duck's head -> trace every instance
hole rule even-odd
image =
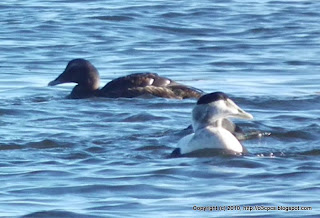
[[[66,68],[62,74],[61,74],[54,80],[49,83],[48,86],[53,86],[64,83],[68,83],[72,82],[76,83],[83,88],[90,90],[95,90],[99,89],[100,81],[99,74],[96,68],[88,61],[84,59],[74,59],[69,62]]]
[[[197,103],[192,112],[192,122],[194,130],[203,127],[210,125],[217,125],[217,122],[225,118],[253,119],[253,116],[249,113],[246,112],[234,103],[225,93],[221,92],[213,92],[215,93],[206,94],[200,97]]]

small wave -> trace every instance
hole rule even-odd
[[[254,156],[259,157],[271,158],[280,157],[287,157],[287,158],[303,156],[320,156],[320,149],[311,149],[313,150],[302,151],[298,151],[292,150],[284,151],[266,152],[253,154]]]
[[[18,115],[20,114],[20,110],[16,109],[11,109],[11,108],[9,109],[0,109],[0,116],[7,115]]]
[[[318,138],[318,136],[313,133],[306,128],[302,129],[289,130],[285,130],[282,128],[273,128],[272,135],[272,137],[276,138],[280,140],[290,141],[305,140],[313,140]]]
[[[184,16],[188,16],[184,13],[176,12],[165,12],[167,13],[163,13],[161,16],[165,18],[175,18]]]
[[[36,142],[32,142],[26,143],[24,147],[32,148],[43,149],[47,149],[52,148],[61,147],[61,143],[59,143],[55,141],[47,139],[44,140]]]
[[[156,150],[163,149],[164,147],[160,145],[148,145],[146,146],[140,147],[135,150],[140,151],[148,151],[153,150],[151,151]]]
[[[82,151],[75,151],[77,152],[70,153],[65,155],[64,158],[68,160],[87,160],[92,157],[92,154],[88,153],[90,152]]]
[[[0,150],[12,150],[29,148],[42,149],[48,149],[61,147],[67,146],[67,144],[65,146],[63,143],[54,141],[54,140],[45,139],[45,140],[38,141],[34,142],[22,143],[23,144],[15,143],[1,143],[0,146]],[[69,146],[71,144],[69,143],[68,143]]]
[[[254,33],[261,33],[263,34],[273,32],[277,29],[273,28],[269,28],[261,27],[259,28],[254,28],[249,30],[249,32]]]
[[[155,25],[146,25],[147,28],[149,28],[154,31],[158,31],[171,33],[178,34],[190,34],[201,35],[201,33],[206,33],[206,32],[211,30],[212,29],[199,28],[195,28],[177,27],[161,26]]]
[[[302,155],[318,156],[320,156],[320,149],[314,149],[312,150],[306,151],[299,153]]]
[[[101,216],[96,216],[85,214],[76,213],[67,211],[59,210],[49,210],[47,211],[41,211],[35,212],[22,216],[22,218],[41,218],[45,217],[58,218],[64,217],[75,218],[98,218]]]
[[[289,96],[285,96],[283,97],[270,95],[268,96],[260,96],[244,99],[246,98],[237,98],[237,100],[241,101],[245,104],[253,105],[261,107],[265,107],[268,106],[268,108],[273,107],[271,108],[275,108],[278,110],[286,110],[287,112],[288,108],[291,108],[297,110],[302,110],[304,111],[310,109],[314,110],[313,109],[317,108],[318,104],[320,106],[319,102],[320,96],[315,94],[316,95],[312,95],[294,96],[295,97]]]
[[[41,177],[47,177],[51,176],[62,177],[66,178],[66,177],[74,175],[71,172],[59,170],[35,170],[30,172],[29,172],[24,175],[27,176],[34,176],[38,178]]]
[[[106,21],[113,21],[117,22],[126,21],[130,21],[134,20],[134,18],[127,16],[113,15],[115,16],[99,16],[91,17],[92,19],[96,19]]]
[[[13,150],[20,149],[24,146],[22,146],[18,144],[11,143],[9,144],[0,144],[0,150]]]
[[[296,66],[301,66],[310,65],[319,66],[319,63],[310,61],[290,60],[291,61],[287,61],[283,62],[289,65]]]
[[[142,122],[149,121],[162,120],[166,120],[167,118],[165,117],[155,116],[151,114],[147,113],[140,113],[135,115],[129,116],[127,117],[122,120],[124,122]]]
[[[246,158],[234,158],[229,161],[225,162],[226,166],[232,167],[236,166],[238,168],[248,168],[252,169],[257,168],[262,168],[266,166],[266,164],[256,159]]]

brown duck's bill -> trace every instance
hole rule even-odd
[[[48,86],[54,86],[60,84],[65,83],[67,82],[61,79],[62,78],[58,78],[48,83]]]
[[[50,82],[49,81],[48,86],[54,86],[60,84],[61,82],[57,80],[54,80]]]

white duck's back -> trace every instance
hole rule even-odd
[[[180,149],[181,154],[189,153],[197,150],[204,149],[218,149],[234,151],[236,153],[242,153],[246,151],[241,144],[232,133],[225,129],[221,127],[208,126],[198,130],[193,134],[188,135],[184,137],[178,142],[178,146],[181,150]]]

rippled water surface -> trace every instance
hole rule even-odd
[[[74,2],[66,0],[31,1],[5,0],[0,2],[0,71],[0,148],[1,152],[0,169],[0,216],[8,217],[158,217],[297,216],[319,216],[320,164],[320,87],[320,3],[316,1],[259,0],[195,1],[132,1],[128,2],[95,0]],[[118,99],[98,98],[74,100],[65,98],[75,84],[47,87],[48,83],[61,73],[70,59],[82,57],[89,60],[99,69],[102,85],[119,76],[140,72],[154,72],[180,82],[202,89],[206,92],[223,91],[243,108],[254,115],[255,120],[236,122],[247,132],[255,131],[270,132],[271,136],[242,141],[252,155],[232,157],[228,156],[168,158],[180,138],[186,134],[184,130],[190,123],[190,116],[195,100],[179,100],[155,98]],[[206,205],[208,210],[218,206],[219,211],[197,211]],[[299,211],[284,211],[287,207],[299,207]],[[278,211],[278,205],[285,208]],[[244,210],[252,207],[252,211]]]

